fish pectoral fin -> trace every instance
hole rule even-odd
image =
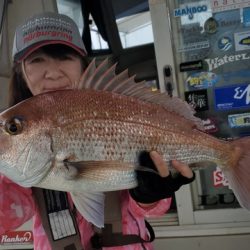
[[[77,169],[77,174],[76,179],[80,179],[85,180],[92,183],[93,188],[98,188],[94,190],[103,191],[109,191],[127,189],[133,188],[137,186],[137,182],[135,168],[132,164],[126,162],[112,161],[84,161],[80,162],[70,162],[66,163]],[[102,189],[97,189],[100,188]]]
[[[89,222],[100,228],[104,227],[104,194],[99,192],[87,192],[83,193],[71,192],[71,195],[73,202],[78,210],[85,219]]]
[[[122,171],[124,172],[128,171],[129,172],[134,172],[135,169],[133,165],[125,162],[115,161],[87,161],[71,162],[67,161],[66,163],[65,161],[66,166],[70,169],[71,168],[76,169],[78,177],[81,176],[89,177],[95,174],[99,171],[103,172],[107,171],[109,172],[113,171],[118,172]]]

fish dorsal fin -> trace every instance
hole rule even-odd
[[[163,107],[169,111],[174,113],[190,121],[190,126],[194,126],[201,130],[204,130],[202,123],[200,119],[194,116],[195,111],[188,103],[177,97],[171,97],[166,93],[160,93],[160,91],[153,91],[148,87],[146,86],[144,81],[139,82],[135,82],[135,76],[129,77],[128,70],[126,70],[118,74],[115,73],[116,64],[109,66],[108,59],[106,59],[98,66],[96,66],[95,59],[93,59],[83,74],[81,78],[80,83],[78,87],[80,89],[89,89],[112,92],[122,95],[129,96],[133,97],[139,100],[152,103],[157,104]]]

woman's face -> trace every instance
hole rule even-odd
[[[27,57],[24,61],[24,69],[25,73],[23,72],[27,82],[28,87],[33,95],[37,95],[43,93],[51,91],[66,89],[72,89],[77,86],[79,81],[82,74],[82,65],[80,57],[72,54],[68,54],[61,56],[57,58],[51,57],[48,54],[44,53],[42,49],[38,49]]]

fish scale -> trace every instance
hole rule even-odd
[[[221,148],[221,143],[216,143],[215,139],[204,139],[204,132],[200,141],[199,131],[194,131],[194,135],[187,134],[179,128],[163,122],[164,116],[159,112],[154,112],[158,107],[154,108],[150,115],[149,110],[145,111],[141,108],[141,104],[138,105],[135,100],[129,102],[128,98],[117,98],[115,106],[114,101],[109,101],[108,107],[106,106],[107,100],[103,98],[104,94],[99,92],[100,100],[97,102],[89,102],[85,96],[93,94],[87,91],[83,93],[82,99],[87,101],[84,107],[77,108],[76,105],[69,105],[76,109],[70,108],[71,118],[66,118],[70,115],[67,111],[64,118],[59,110],[60,117],[57,118],[64,121],[67,126],[61,128],[61,132],[65,138],[71,138],[75,131],[82,131],[82,134],[77,133],[74,141],[79,141],[84,138],[83,148],[79,154],[86,160],[96,159],[97,160],[118,160],[132,163],[136,162],[138,153],[142,150],[156,150],[162,153],[166,161],[175,158],[188,163],[197,162],[197,160],[214,160],[218,161],[218,153]],[[76,144],[69,140],[63,140],[72,145]],[[135,107],[131,116],[130,107]],[[105,105],[105,110],[110,110],[105,112],[102,109]],[[85,114],[79,111],[85,109]],[[199,150],[203,145],[204,151]],[[175,136],[179,129],[179,136]],[[61,141],[56,144],[61,146]],[[156,117],[160,117],[158,123]],[[111,95],[110,99],[116,98]],[[78,146],[71,151],[77,150]],[[217,150],[210,150],[214,148],[215,146]],[[136,109],[136,103],[139,108]],[[95,96],[91,100],[99,96]],[[143,108],[147,109],[147,105]]]

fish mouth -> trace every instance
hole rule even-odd
[[[56,87],[50,88],[45,88],[43,89],[43,93],[51,92],[64,90],[73,89],[69,86],[64,86],[60,87]]]

